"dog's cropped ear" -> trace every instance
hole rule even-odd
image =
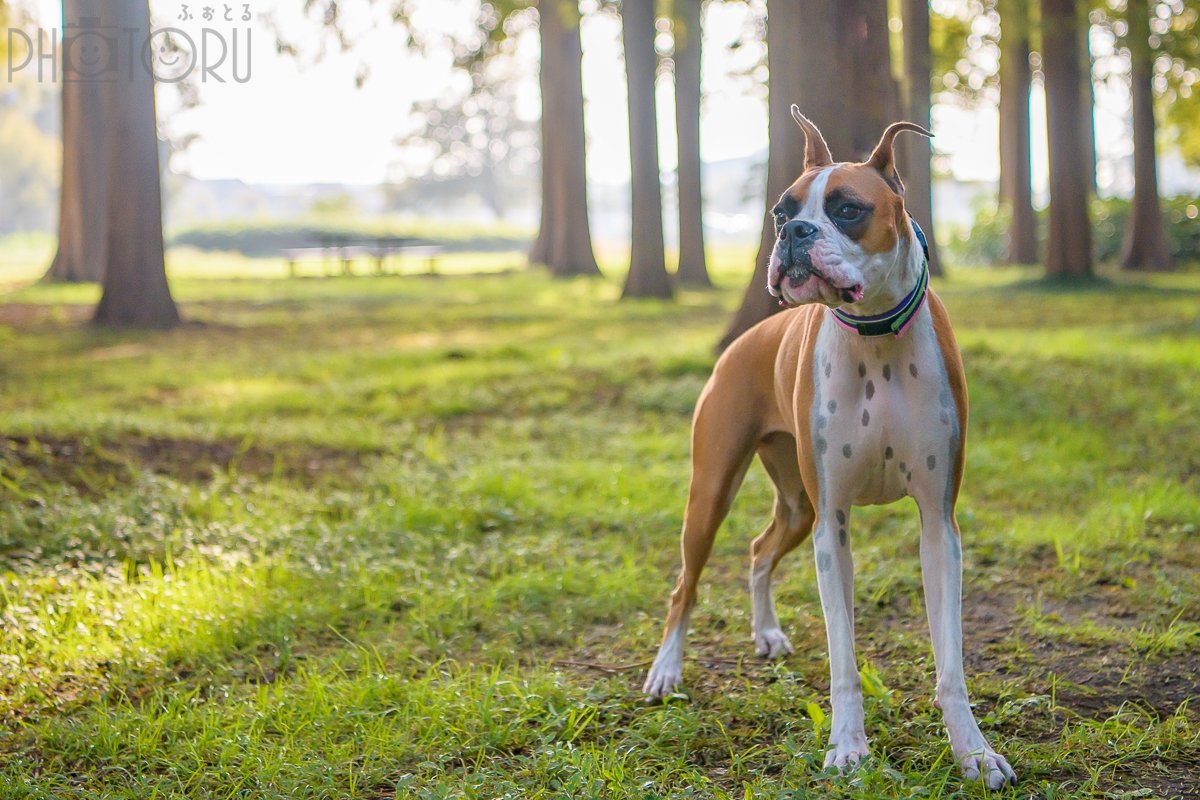
[[[913,132],[929,138],[933,137],[932,133],[919,125],[909,122],[895,122],[887,128],[866,163],[879,171],[886,181],[893,183],[898,193],[903,193],[903,185],[895,165],[894,142],[897,135],[903,132]]]
[[[813,122],[804,116],[796,105],[791,105],[791,111],[792,117],[803,131],[805,138],[805,147],[804,170],[832,165],[833,161],[829,148],[820,131]]]

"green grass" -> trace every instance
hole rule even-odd
[[[655,798],[984,797],[957,776],[931,695],[933,667],[921,602],[915,507],[910,503],[860,512],[856,546],[859,655],[871,690],[866,702],[873,759],[849,778],[820,770],[828,713],[824,635],[810,554],[803,547],[780,568],[778,605],[798,654],[775,664],[751,656],[746,578],[748,544],[769,515],[769,483],[756,467],[735,506],[706,572],[684,671],[688,697],[648,706],[638,696],[645,661],[653,656],[677,562],[677,538],[686,483],[690,410],[712,364],[711,348],[738,297],[745,254],[720,253],[720,291],[684,293],[676,303],[619,303],[616,280],[555,282],[532,273],[468,276],[519,264],[516,255],[458,256],[445,277],[278,280],[278,264],[174,253],[174,290],[191,325],[167,333],[107,333],[83,325],[95,287],[30,286],[6,294],[0,325],[0,797]],[[1039,286],[1025,273],[963,270],[940,286],[964,350],[973,404],[963,503],[967,675],[982,727],[1023,777],[1014,797],[1192,797],[1200,778],[1200,538],[1200,276],[1123,279],[1079,291]],[[9,287],[37,273],[29,259],[0,273]]]

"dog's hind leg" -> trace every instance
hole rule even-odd
[[[745,413],[744,398],[737,391],[743,387],[710,381],[698,403],[692,434],[692,471],[681,537],[682,564],[675,588],[671,595],[663,640],[642,690],[651,697],[662,698],[669,694],[680,684],[682,677],[682,658],[690,613],[695,603],[699,577],[709,557],[716,533],[726,515],[751,461],[758,433],[753,416]]]
[[[752,600],[752,629],[757,655],[775,658],[794,651],[781,627],[774,604],[771,585],[773,573],[780,560],[803,541],[811,532],[815,517],[814,509],[804,491],[796,457],[796,445],[793,437],[785,433],[776,433],[764,439],[758,447],[759,456],[776,489],[773,519],[764,532],[754,540],[751,549],[750,589]]]

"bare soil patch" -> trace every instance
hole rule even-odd
[[[262,478],[276,476],[312,485],[331,475],[356,474],[371,454],[309,445],[264,445],[229,439],[212,441],[148,436],[127,436],[119,438],[40,436],[0,436],[0,473],[19,485],[44,485],[67,484],[83,494],[95,495],[132,478],[134,471],[142,470],[188,483],[205,483],[221,471]],[[13,491],[12,487],[0,486],[0,494]]]

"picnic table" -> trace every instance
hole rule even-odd
[[[366,260],[374,264],[374,275],[387,275],[389,259],[412,258],[425,260],[428,274],[437,274],[437,260],[445,248],[414,237],[379,237],[364,242],[352,240],[348,237],[332,236],[322,238],[317,246],[285,249],[281,252],[287,263],[289,277],[296,277],[298,262],[318,260],[322,263],[322,274],[326,274],[327,266],[331,265],[344,276],[354,275],[353,266],[355,261]]]

